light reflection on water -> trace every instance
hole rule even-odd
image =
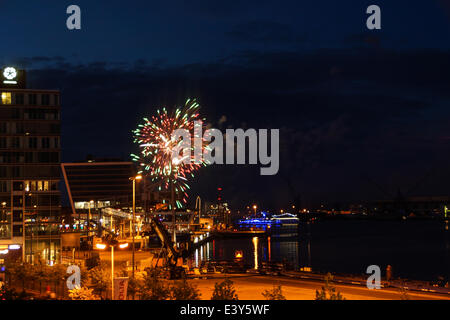
[[[364,274],[368,265],[377,264],[384,270],[388,264],[392,265],[394,270],[394,276],[422,280],[434,280],[438,275],[449,276],[450,264],[449,251],[450,247],[448,223],[440,221],[325,221],[311,224],[310,232],[301,229],[300,235],[286,234],[269,237],[234,239],[224,239],[218,238],[203,245],[195,255],[195,265],[199,265],[203,259],[211,261],[234,260],[236,250],[242,251],[244,263],[250,268],[259,269],[262,261],[282,262],[286,261],[292,264],[295,268],[309,266],[315,271],[360,274]]]
[[[258,237],[253,237],[252,241],[253,243],[254,263],[253,269],[254,268],[256,271],[258,268],[258,263],[259,265],[258,256],[258,250],[259,252],[258,243]]]
[[[194,257],[194,263],[196,267],[200,266],[202,261],[221,261],[226,260],[230,261],[234,259],[237,251],[242,251],[244,263],[250,267],[257,270],[261,265],[261,261],[289,261],[296,265],[299,261],[298,255],[299,249],[297,241],[280,241],[271,237],[252,237],[254,238],[234,239],[216,239],[210,242],[203,244],[200,248],[195,250]]]

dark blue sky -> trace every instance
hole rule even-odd
[[[195,0],[189,1],[174,0],[170,1],[62,1],[43,0],[39,1],[0,1],[2,24],[1,36],[3,45],[2,58],[4,64],[21,61],[17,58],[38,56],[47,57],[61,56],[73,63],[99,61],[132,63],[141,58],[149,62],[156,61],[171,64],[181,64],[213,61],[231,56],[240,51],[254,50],[261,51],[297,50],[306,51],[321,48],[340,48],[354,46],[359,35],[367,31],[365,25],[367,6],[376,2],[382,9],[382,30],[384,46],[392,48],[448,48],[450,23],[449,14],[449,1],[443,0],[417,1],[335,1],[331,0],[305,1],[232,0],[226,1]],[[78,4],[82,11],[82,31],[70,31],[65,28],[66,9],[69,4]]]
[[[450,195],[450,171],[447,164],[450,154],[450,0],[410,1],[205,1],[0,1],[2,65],[14,65],[27,70],[30,87],[60,89],[62,93],[62,144],[64,162],[82,159],[89,153],[99,156],[118,156],[126,159],[132,150],[131,131],[142,117],[153,114],[158,106],[179,104],[187,97],[197,97],[207,118],[215,127],[222,116],[221,127],[280,128],[282,149],[279,175],[272,177],[259,177],[257,167],[235,166],[210,167],[202,170],[192,184],[193,193],[212,199],[217,186],[224,186],[224,197],[237,206],[257,201],[261,205],[275,208],[290,203],[295,194],[300,194],[305,204],[386,198],[400,190],[409,195]],[[382,9],[382,31],[366,30],[366,7],[377,3]],[[71,4],[80,5],[82,13],[82,31],[66,30],[66,7]]]

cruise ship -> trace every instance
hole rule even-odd
[[[252,218],[242,219],[238,221],[238,227],[245,229],[260,229],[268,231],[280,230],[280,231],[297,229],[299,221],[298,217],[296,215],[289,213],[284,213],[279,215],[274,215],[270,218],[265,217],[257,218]]]

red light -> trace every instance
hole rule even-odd
[[[216,190],[221,191],[223,189],[220,187]]]

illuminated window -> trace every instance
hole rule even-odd
[[[37,187],[38,185],[37,190],[38,191],[43,191],[43,181],[37,181]]]
[[[44,187],[43,185],[44,191],[48,191],[49,189],[49,181],[44,181]]]
[[[12,103],[12,99],[11,92],[2,92],[1,95],[2,104],[4,105],[8,105]]]

